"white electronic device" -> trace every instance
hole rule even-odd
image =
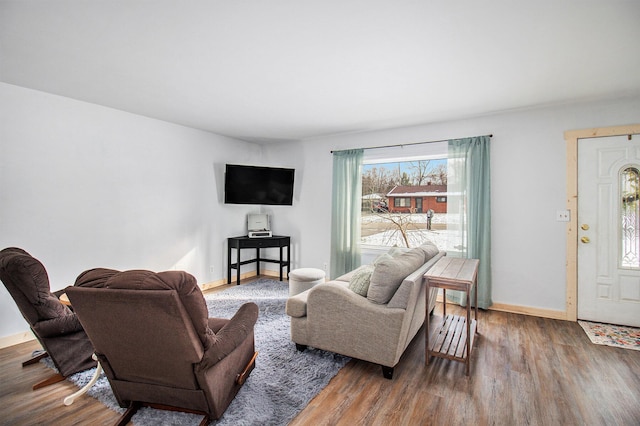
[[[248,238],[260,238],[271,237],[272,235],[270,228],[269,215],[265,214],[250,214],[247,216],[247,220]]]

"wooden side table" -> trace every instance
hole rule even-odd
[[[444,256],[424,275],[424,282],[426,286],[426,303],[425,350],[426,366],[431,356],[436,356],[466,363],[466,375],[469,376],[470,358],[475,336],[478,332],[478,321],[477,290],[474,297],[475,319],[471,319],[471,313],[470,294],[476,284],[479,260],[448,257]],[[429,296],[431,287],[443,288],[443,324],[436,331],[433,341],[430,342]],[[446,289],[466,292],[466,317],[446,314]]]

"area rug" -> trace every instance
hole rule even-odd
[[[288,284],[276,280],[261,279],[253,283],[237,286],[224,291],[206,295],[209,316],[230,319],[242,304],[251,301],[259,305],[259,317],[255,329],[255,346],[259,353],[255,368],[222,417],[217,421],[212,421],[211,425],[286,425],[318,394],[351,358],[311,348],[303,352],[297,351],[290,339],[290,321],[285,312],[285,305],[288,294]],[[191,414],[158,410],[144,407],[132,419],[134,425],[142,426],[171,425],[197,425],[203,417]],[[87,393],[115,411],[124,412],[118,405],[104,373],[95,385]],[[92,379],[94,368],[71,376],[67,379],[80,387]],[[50,361],[46,365],[53,367]]]
[[[640,328],[613,325],[609,324],[598,323],[579,320],[578,322],[588,336],[592,343],[596,344],[605,345],[627,349],[640,350]]]

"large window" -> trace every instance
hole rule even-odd
[[[447,144],[436,143],[421,145],[412,149],[406,147],[380,152],[365,151],[362,181],[362,199],[361,242],[364,249],[369,248],[399,246],[404,247],[414,247],[429,239],[440,247],[446,247],[447,221],[447,171]]]

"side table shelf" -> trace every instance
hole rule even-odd
[[[446,316],[444,323],[436,332],[434,338],[431,343],[430,354],[453,360],[464,362],[467,356],[466,347],[467,340],[466,327],[466,319],[464,316],[450,315]],[[473,347],[475,336],[477,323],[476,319],[472,319],[470,324],[471,348]]]
[[[444,320],[441,326],[437,328],[433,341],[430,338],[430,314],[426,311],[425,330],[425,362],[428,366],[431,355],[465,363],[465,373],[469,376],[470,358],[478,328],[477,290],[474,297],[475,319],[471,319],[471,293],[476,283],[479,263],[479,259],[470,259],[443,257],[424,274],[424,283],[426,287],[426,308],[430,307],[429,298],[431,287],[441,288],[443,292],[443,316]],[[452,315],[446,315],[446,290],[454,290],[466,292],[466,316]]]

